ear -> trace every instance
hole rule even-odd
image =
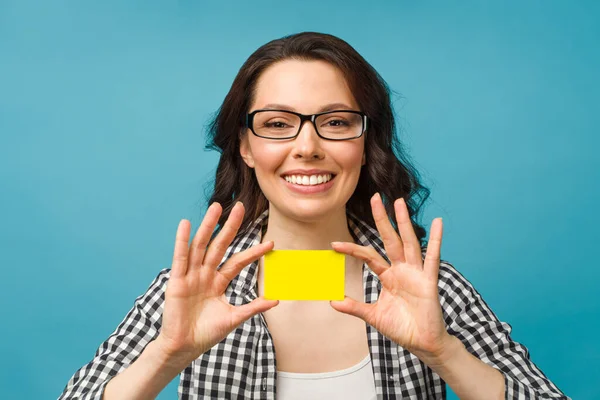
[[[245,163],[247,164],[249,168],[254,168],[254,161],[250,147],[249,142],[248,135],[244,133],[241,137],[240,142],[240,154]]]
[[[361,162],[361,166],[364,166],[366,163],[366,152],[363,152],[362,160]]]

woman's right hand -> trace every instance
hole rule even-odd
[[[179,359],[188,364],[222,340],[240,324],[258,313],[263,312],[277,305],[278,301],[258,298],[247,304],[240,306],[234,306],[229,303],[224,293],[231,280],[246,266],[262,256],[273,248],[273,242],[265,242],[233,255],[217,270],[229,246],[236,235],[243,219],[244,209],[242,203],[237,203],[233,208],[224,226],[212,242],[208,245],[223,208],[217,203],[213,203],[209,208],[190,246],[188,247],[191,226],[189,221],[182,219],[177,230],[173,261],[170,278],[166,289],[161,331],[156,341],[167,357]]]

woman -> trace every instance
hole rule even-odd
[[[211,128],[212,146],[221,152],[211,204],[189,246],[190,223],[183,219],[178,227],[172,268],[162,271],[112,335],[99,348],[93,360],[75,373],[60,398],[153,398],[180,372],[180,398],[232,398],[297,399],[446,398],[445,382],[463,399],[512,398],[567,398],[529,359],[526,348],[510,339],[510,325],[500,322],[469,282],[448,263],[440,260],[442,221],[436,218],[431,225],[429,244],[425,246],[426,231],[417,222],[420,208],[428,194],[396,143],[394,121],[387,86],[374,69],[348,44],[332,35],[303,33],[272,41],[258,49],[241,68]],[[346,255],[346,299],[338,302],[281,302],[264,299],[262,256],[273,249],[333,249]]]

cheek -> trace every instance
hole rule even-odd
[[[335,154],[334,158],[338,164],[340,166],[344,169],[358,173],[361,168],[364,149],[364,145],[360,144],[348,143],[348,146],[340,146],[332,150],[331,154]]]
[[[284,161],[286,154],[281,145],[277,143],[264,143],[260,146],[254,146],[253,151],[255,166],[258,174],[261,171],[271,171],[277,169]]]

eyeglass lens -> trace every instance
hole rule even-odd
[[[270,138],[281,138],[292,137],[296,135],[300,129],[301,120],[299,116],[294,114],[283,111],[261,111],[254,114],[253,125],[253,130],[257,135]],[[332,113],[323,114],[316,117],[315,122],[316,127],[319,134],[324,137],[334,139],[347,139],[357,137],[361,135],[363,128],[363,120],[361,115],[354,113],[341,111]]]

